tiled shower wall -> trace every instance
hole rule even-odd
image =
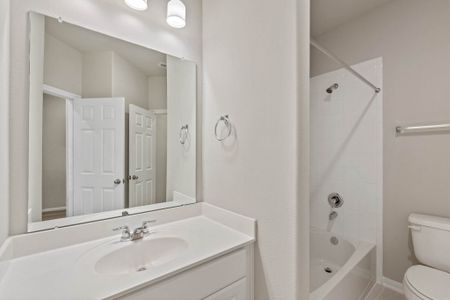
[[[382,195],[382,92],[378,94],[364,83],[344,69],[334,71],[311,78],[311,226],[328,230],[349,238],[377,242],[377,228],[381,228]],[[381,87],[382,83],[382,59],[378,58],[355,65],[354,68],[372,82]],[[336,210],[338,217],[333,221],[329,221],[330,207],[327,199],[329,194],[335,192],[340,193],[344,200],[344,205]],[[330,95],[325,90],[334,83],[339,84],[339,88]]]

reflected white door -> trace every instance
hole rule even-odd
[[[101,98],[99,99],[88,99],[74,100],[73,129],[73,188],[74,186],[72,209],[67,209],[75,215],[82,215],[124,208],[124,186],[123,181],[125,174],[125,98]]]
[[[156,203],[155,194],[155,178],[156,142],[156,121],[154,113],[151,112],[135,105],[130,105],[129,108],[129,184],[129,206],[134,207]]]

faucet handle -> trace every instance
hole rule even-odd
[[[113,229],[113,231],[122,231],[121,240],[121,241],[125,241],[130,239],[131,238],[131,234],[130,230],[128,226],[124,225]]]
[[[142,229],[143,227],[144,234],[149,234],[149,224],[152,224],[156,222],[156,220],[147,220],[149,221],[144,221],[142,224]]]
[[[155,223],[158,221],[156,220],[150,220],[146,221],[143,221],[142,226],[144,228],[148,228],[148,225],[151,224]]]
[[[113,229],[113,231],[118,231],[122,230],[126,232],[127,230],[129,233],[129,227],[126,225],[124,225]]]

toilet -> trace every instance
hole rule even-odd
[[[404,275],[403,284],[406,299],[411,300],[450,300],[450,219],[420,214],[411,214],[409,217],[409,228],[411,229],[414,252],[417,258],[422,265],[417,265],[410,267]]]

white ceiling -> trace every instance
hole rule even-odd
[[[107,51],[113,51],[143,72],[148,76],[161,76],[166,74],[166,70],[158,65],[166,62],[166,55],[157,51],[149,49],[108,36],[80,27],[66,23],[59,23],[55,18],[46,17],[46,32],[74,48],[82,52]]]
[[[314,37],[322,34],[336,27],[362,15],[379,6],[391,1],[393,0],[311,0],[311,33]]]
[[[126,42],[73,25],[66,23],[59,24],[56,19],[46,17],[46,31],[57,38],[77,49],[84,52],[93,51],[104,51],[113,50],[125,59],[149,76],[164,75],[166,70],[159,67],[159,63],[166,61],[166,55],[162,53]],[[362,15],[379,6],[394,0],[311,0],[311,33],[313,37],[323,34],[336,27]],[[149,17],[156,15],[164,21],[165,3],[160,5],[159,1],[150,1],[151,9],[144,12],[134,12]],[[120,6],[124,9],[129,9],[123,2],[123,0],[104,0]]]

